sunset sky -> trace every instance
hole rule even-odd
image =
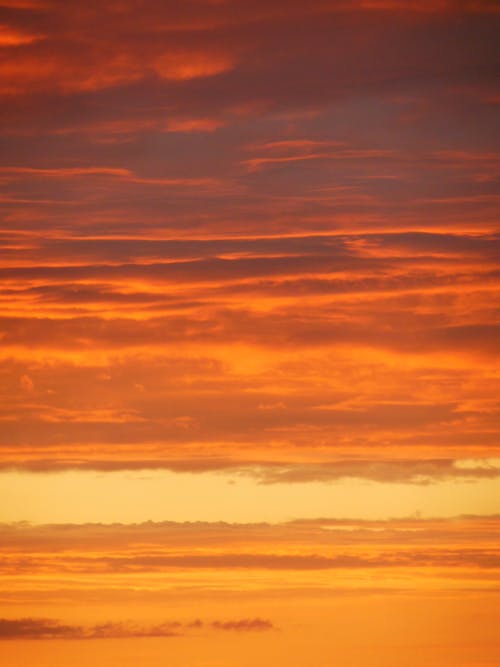
[[[0,0],[0,665],[8,667],[486,667],[500,665],[500,524],[499,351],[500,4],[491,0]]]

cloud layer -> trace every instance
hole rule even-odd
[[[499,5],[491,0],[147,0],[0,0],[0,503],[6,523],[0,525],[0,638],[8,667],[143,665],[195,666],[416,665],[451,667],[491,664],[498,652],[499,498],[492,490],[500,474],[498,351],[500,152],[498,138]],[[59,508],[87,523],[56,524]],[[279,523],[264,523],[286,516],[319,517]],[[256,517],[257,523],[225,523],[222,516],[243,521]],[[40,523],[7,523],[20,515]],[[435,519],[473,510],[477,515]]]

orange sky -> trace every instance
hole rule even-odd
[[[500,200],[498,3],[488,0],[146,0],[0,0],[0,662],[8,667],[105,667],[125,664],[180,667],[486,667],[499,664],[500,647],[494,629],[499,610],[500,465],[498,356],[498,205]]]

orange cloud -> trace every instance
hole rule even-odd
[[[168,121],[167,126],[167,130],[170,132],[212,132],[224,126],[224,122],[219,120],[207,118],[180,118]]]
[[[8,26],[0,25],[0,47],[7,47],[11,46],[14,47],[25,44],[29,44],[37,40],[43,38],[39,35],[34,35],[15,30],[9,29]]]
[[[492,589],[498,582],[498,516],[424,520],[417,516],[496,511],[493,488],[499,477],[498,301],[498,4],[488,0],[402,2],[398,0],[258,0],[185,2],[8,0],[2,3],[0,34],[1,141],[0,188],[0,473],[7,500],[4,517],[83,521],[82,525],[0,525],[2,602],[10,608],[0,626],[6,665],[53,664],[54,642],[27,642],[31,639],[103,639],[60,650],[62,664],[207,664],[234,665],[243,654],[249,664],[405,664],[464,667],[493,653],[487,623],[474,625],[470,618],[495,618]],[[366,521],[378,512],[380,517],[411,512],[413,519]],[[270,524],[300,513],[315,520]],[[334,513],[362,517],[355,521],[328,518]],[[122,616],[131,604],[136,622]],[[205,636],[202,650],[191,639]]]
[[[185,55],[179,54],[170,54],[168,53],[159,57],[156,61],[154,67],[161,77],[178,81],[190,81],[188,80],[214,76],[232,70],[234,67],[233,58],[221,55],[189,53]]]

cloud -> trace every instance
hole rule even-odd
[[[360,548],[357,556],[366,557],[369,552],[365,547],[382,547],[384,552],[403,552],[405,545],[428,551],[433,549],[463,549],[472,539],[477,550],[480,545],[489,551],[497,545],[500,515],[462,516],[447,518],[423,518],[415,515],[396,519],[376,520],[322,517],[279,523],[258,522],[254,523],[149,521],[144,523],[32,524],[26,522],[0,523],[1,549],[5,552],[21,555],[30,553],[47,554],[51,558],[61,553],[64,559],[69,549],[76,556],[85,556],[86,552],[128,557],[144,555],[144,547],[148,544],[153,555],[162,556],[177,555],[181,552],[198,555],[198,549],[205,549],[208,544],[214,551],[213,555],[220,556],[220,550],[232,550],[232,557],[243,556],[269,555],[269,545],[275,545],[276,551],[282,551],[288,545],[292,553],[281,553],[285,556],[311,556],[311,546],[315,545],[319,555],[338,556],[338,547],[344,546],[347,552],[354,544]],[[326,548],[333,545],[337,549],[333,553]],[[236,553],[243,546],[247,553]],[[201,556],[211,556],[204,551]]]
[[[227,56],[193,52],[182,55],[172,55],[168,53],[159,57],[156,61],[154,67],[161,77],[178,81],[187,81],[200,78],[214,76],[234,69],[234,63],[232,58]]]
[[[264,631],[272,629],[274,626],[270,621],[259,618],[254,618],[250,619],[244,619],[236,621],[216,621],[212,623],[212,627],[219,630],[243,632],[254,631]]]
[[[0,618],[0,640],[48,640],[61,639],[84,640],[107,639],[157,638],[176,637],[205,627],[219,630],[249,632],[270,630],[274,627],[271,621],[259,618],[245,619],[230,621],[214,621],[210,623],[204,623],[198,619],[192,622],[170,621],[154,625],[143,626],[128,622],[108,622],[89,626],[65,624],[57,620],[38,618],[30,618],[12,619]]]
[[[326,462],[320,464],[261,466],[255,473],[264,484],[284,483],[330,482],[348,478],[359,478],[377,482],[392,483],[429,484],[450,479],[494,479],[500,476],[500,468],[490,464],[482,465],[479,461],[476,466],[465,467],[460,465],[460,461],[446,459],[424,460],[406,460],[377,460],[371,461],[365,460]]]
[[[500,468],[494,462],[477,460],[471,463],[450,459],[396,459],[325,461],[318,463],[293,463],[255,460],[249,461],[234,459],[215,458],[205,459],[199,457],[181,460],[164,459],[136,460],[116,459],[104,460],[58,459],[54,457],[49,459],[27,459],[20,461],[5,461],[0,464],[0,471],[19,470],[42,473],[69,470],[108,472],[116,471],[165,470],[178,473],[203,473],[216,471],[234,475],[253,477],[263,484],[331,483],[347,479],[362,479],[380,483],[427,485],[449,480],[464,480],[495,479],[500,477]]]
[[[168,121],[167,126],[167,130],[170,132],[213,132],[224,125],[224,122],[220,120],[208,118],[180,118]]]
[[[100,553],[98,565],[94,554],[87,555],[84,551],[74,554],[62,554],[51,557],[12,555],[2,569],[3,574],[20,574],[24,576],[32,576],[42,573],[52,577],[61,572],[73,576],[82,576],[90,574],[136,576],[142,574],[157,574],[170,572],[197,573],[212,571],[236,572],[247,571],[292,572],[317,572],[333,570],[357,571],[362,570],[402,568],[500,569],[500,555],[495,545],[477,547],[463,546],[457,549],[445,543],[434,546],[420,546],[416,544],[409,549],[400,541],[393,540],[390,550],[385,550],[383,545],[371,544],[367,538],[356,541],[356,551],[346,543],[333,554],[326,544],[321,545],[323,552],[316,552],[303,542],[287,545],[290,553],[273,553],[268,550],[255,553],[232,553],[226,546],[227,552],[218,554],[188,553],[179,556],[168,552],[168,548],[162,554],[159,545],[150,554],[143,549],[141,553],[130,552]],[[91,638],[130,633],[131,629],[117,627],[113,624],[86,632]],[[172,626],[134,630],[135,636],[158,636],[162,633],[172,632]],[[287,541],[282,540],[282,548]],[[60,632],[56,627],[54,633]]]
[[[398,581],[397,588],[415,588],[415,582],[445,577],[447,586],[472,586],[477,593],[477,582],[493,581],[500,567],[498,540],[500,519],[498,515],[443,518],[422,518],[415,516],[386,520],[347,519],[324,517],[280,523],[175,522],[171,521],[134,524],[77,524],[33,525],[24,522],[0,525],[1,576],[13,577],[22,582],[23,589],[13,588],[12,599],[35,599],[55,600],[62,590],[74,590],[74,596],[95,595],[98,585],[100,600],[118,595],[118,599],[137,600],[138,591],[148,582],[145,593],[149,605],[163,590],[171,604],[172,595],[207,595],[211,600],[215,591],[231,592],[241,600],[241,581],[250,576],[255,585],[268,590],[271,575],[274,590],[282,587],[300,590],[310,586],[329,587],[332,581],[349,590],[355,580],[364,588],[378,571],[382,587],[393,590],[394,580]],[[275,623],[251,609],[242,618],[176,619],[146,624],[118,621],[83,626],[51,621],[32,623],[25,619],[17,624],[0,623],[3,638],[22,635],[26,637],[92,639],[114,637],[143,637],[189,635],[207,630],[248,631],[271,630]]]
[[[6,619],[4,618],[0,620],[0,639],[67,639],[82,638],[83,634],[83,629],[78,626],[64,624],[54,620],[46,619],[25,618],[21,619]]]
[[[499,325],[490,321],[461,324],[439,324],[411,314],[398,313],[392,322],[376,318],[375,314],[367,317],[371,325],[368,329],[365,322],[355,320],[340,322],[333,317],[322,316],[320,309],[306,314],[295,308],[277,310],[271,313],[263,313],[241,308],[215,308],[209,309],[203,317],[196,314],[174,314],[169,317],[153,317],[143,320],[121,316],[111,319],[93,316],[76,316],[71,319],[59,318],[0,317],[0,333],[3,347],[21,347],[51,350],[99,349],[155,347],[159,349],[181,342],[224,344],[241,344],[292,348],[327,346],[331,347],[340,346],[381,349],[407,354],[423,354],[436,351],[491,355],[498,353],[500,336]],[[403,327],[404,317],[418,325],[414,328]]]
[[[0,25],[0,47],[15,47],[26,44],[29,44],[43,37],[39,36],[41,35],[32,34],[18,30],[13,30],[4,25]]]
[[[446,81],[450,85],[471,76],[489,80],[495,75],[485,67],[491,54],[495,18],[493,4],[482,2],[457,3],[345,2],[322,2],[309,6],[301,2],[240,3],[237,14],[223,4],[197,3],[195,11],[190,2],[181,10],[172,3],[153,3],[146,13],[138,2],[130,0],[120,6],[87,2],[85,14],[70,5],[11,7],[7,14],[6,34],[41,34],[43,39],[16,44],[16,59],[5,59],[0,85],[12,99],[9,117],[25,97],[39,96],[42,103],[54,105],[56,97],[84,97],[108,94],[123,110],[135,87],[145,87],[150,95],[169,95],[167,108],[177,112],[207,108],[250,108],[256,102],[265,108],[320,107],[359,90],[406,89],[409,81],[429,86]],[[121,113],[139,114],[145,110],[134,108]],[[113,25],[112,36],[103,26]],[[429,59],[418,57],[427,50]],[[391,57],[395,50],[399,54],[396,61]],[[327,79],[330,86],[317,85]],[[378,59],[369,58],[375,50]]]

